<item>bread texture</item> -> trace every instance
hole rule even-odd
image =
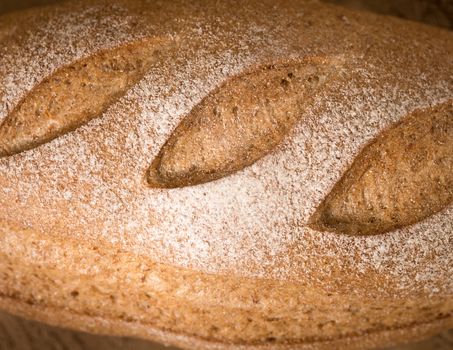
[[[443,209],[453,201],[453,100],[448,102],[429,109],[415,112],[403,119],[389,130],[385,131],[357,156],[352,166],[321,205],[311,220],[315,229],[352,234],[376,234],[413,224],[426,218]]]
[[[208,349],[336,349],[370,348],[433,334],[453,326],[452,175],[453,34],[448,31],[391,18],[356,12],[313,1],[143,1],[139,0],[83,1],[24,11],[0,17],[0,307],[9,312],[53,324],[98,333],[135,336],[189,348]]]
[[[281,143],[284,138],[304,114],[304,107],[309,104],[313,96],[335,73],[342,65],[334,60],[318,60],[314,58],[309,58],[302,62],[297,62],[281,65],[264,67],[234,78],[221,86],[192,109],[191,113],[181,122],[163,147],[151,166],[148,176],[150,186],[170,188],[194,185],[218,179],[241,170],[265,156]]]
[[[77,128],[102,114],[118,98],[125,94],[151,67],[159,48],[159,44],[152,40],[143,39],[131,44],[98,53],[62,68],[53,73],[49,78],[43,80],[28,94],[24,98],[2,123],[0,129],[0,156],[9,156],[38,146]]]

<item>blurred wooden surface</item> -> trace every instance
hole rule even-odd
[[[387,15],[397,16],[398,17],[418,21],[437,26],[453,29],[453,0],[322,0],[324,1],[334,3],[361,10],[365,10]]]
[[[0,350],[165,350],[177,350],[146,341],[135,339],[92,335],[48,326],[40,323],[25,320],[2,313],[0,313]],[[325,0],[328,1],[363,10],[370,10],[376,12],[424,22],[453,29],[453,0]],[[453,350],[453,330],[421,342],[389,348],[385,350]],[[24,8],[57,2],[62,0],[0,0],[0,13],[11,11]]]
[[[141,340],[116,337],[101,336],[78,332],[52,327],[36,322],[26,320],[6,314],[0,312],[0,350],[177,350],[177,349]]]
[[[0,0],[0,14],[6,12],[8,12],[25,8],[53,3],[62,1],[60,0]]]

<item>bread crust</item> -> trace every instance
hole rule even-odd
[[[234,7],[227,1],[145,3],[139,0],[117,0],[70,3],[8,15],[0,29],[0,124],[39,82],[72,63],[143,38],[165,40],[170,47],[144,77],[98,117],[75,130],[37,147],[0,159],[0,280],[1,308],[31,318],[94,332],[139,336],[188,347],[215,348],[321,348],[330,346],[350,348],[357,336],[373,347],[450,327],[453,307],[452,203],[421,221],[378,235],[358,237],[319,231],[308,226],[314,212],[367,144],[416,110],[431,111],[453,99],[453,33],[391,18],[358,13],[312,1],[249,1]],[[309,57],[342,58],[334,78],[312,95],[301,117],[279,142],[243,166],[214,181],[172,189],[151,188],[147,180],[148,169],[182,120],[215,90],[245,73],[281,62],[299,62]],[[209,130],[213,140],[222,140],[222,132]],[[23,29],[13,23],[28,23]],[[84,329],[87,319],[93,325]]]
[[[51,325],[107,335],[124,336],[132,336],[159,342],[165,344],[170,344],[185,349],[228,350],[238,349],[251,350],[286,350],[290,349],[307,350],[327,350],[331,349],[346,350],[366,349],[403,343],[409,341],[413,342],[437,334],[439,330],[452,328],[453,319],[449,317],[433,321],[426,324],[416,324],[394,329],[383,330],[355,336],[344,336],[338,339],[328,339],[288,344],[265,344],[253,345],[221,343],[210,339],[202,339],[188,335],[176,333],[156,328],[146,324],[115,319],[108,319],[101,317],[74,314],[63,309],[55,309],[47,307],[31,306],[17,300],[0,297],[0,305],[4,310],[23,317],[40,321]]]
[[[23,312],[27,313],[34,309],[64,310],[68,314],[138,324],[143,328],[159,329],[205,339],[215,343],[232,343],[246,346],[315,343],[321,339],[341,339],[347,336],[356,337],[398,329],[406,329],[415,323],[423,324],[434,332],[443,330],[432,324],[446,325],[451,323],[452,300],[446,295],[418,295],[391,293],[388,285],[385,293],[372,285],[385,283],[376,276],[376,281],[369,279],[366,284],[354,282],[354,276],[339,276],[343,282],[349,277],[348,290],[328,291],[323,284],[310,285],[284,281],[243,278],[232,275],[212,275],[153,262],[152,259],[120,250],[114,245],[100,241],[91,243],[41,234],[2,222],[0,246],[2,252],[0,269],[2,297],[9,301],[7,311],[16,313],[15,305],[21,304]],[[109,333],[108,323],[96,322],[88,330],[77,322],[70,327],[94,332]],[[57,324],[63,321],[49,313],[45,320]],[[128,328],[119,330],[130,336],[138,335],[146,338],[146,334],[135,334]],[[40,320],[39,311],[26,316]],[[168,343],[179,345],[169,337]]]

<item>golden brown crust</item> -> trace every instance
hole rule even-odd
[[[351,167],[333,189],[317,210],[310,220],[314,229],[350,234],[376,234],[391,231],[420,221],[447,207],[453,199],[453,99],[443,104],[423,110],[419,110],[404,118],[389,130],[385,131],[363,150],[354,161]]]
[[[413,224],[378,235],[360,237],[322,231],[308,227],[309,219],[348,169],[365,145],[418,109],[438,108],[452,99],[453,33],[393,19],[356,13],[311,1],[248,1],[232,7],[230,1],[178,1],[149,3],[141,0],[83,1],[9,16],[0,32],[0,123],[35,86],[61,68],[113,48],[122,48],[134,40],[166,38],[173,48],[157,59],[151,70],[106,109],[105,113],[73,131],[32,149],[0,159],[0,294],[29,304],[30,317],[43,319],[43,311],[51,308],[94,319],[122,319],[126,334],[146,336],[146,329],[159,329],[221,344],[242,344],[245,348],[260,344],[313,343],[321,336],[332,339],[405,327],[421,322],[437,330],[450,324],[435,320],[448,319],[452,311],[452,206],[442,201],[443,209]],[[229,175],[216,180],[189,176],[185,184],[198,184],[174,189],[151,188],[146,180],[147,170],[184,119],[223,88],[246,72],[281,62],[302,62],[309,57],[346,58],[330,80],[312,96],[302,116],[296,116],[248,159],[235,158]],[[114,332],[108,322],[97,322],[91,331]],[[226,170],[208,161],[201,165],[222,176]],[[141,324],[142,334],[125,326],[126,322]],[[263,142],[250,137],[240,147]],[[228,155],[221,152],[213,158],[223,161]],[[295,94],[288,101],[296,104],[301,95]],[[382,340],[379,336],[372,338],[375,346]],[[13,23],[27,23],[24,29]],[[166,340],[178,344],[177,337]]]
[[[10,156],[39,146],[78,128],[93,119],[102,115],[110,105],[123,95],[142,78],[156,60],[157,53],[163,46],[159,39],[151,38],[136,41],[120,47],[101,52],[59,69],[48,78],[39,83],[4,119],[0,126],[0,157]]]
[[[230,275],[210,275],[157,263],[146,257],[135,255],[102,241],[89,243],[72,239],[61,240],[60,238],[25,230],[3,223],[0,238],[1,256],[0,263],[2,297],[16,300],[10,307],[22,302],[24,311],[35,308],[64,309],[70,314],[96,318],[123,321],[139,324],[143,328],[159,329],[201,338],[217,343],[231,343],[249,346],[272,344],[276,346],[280,344],[312,343],[321,340],[334,339],[357,336],[407,327],[415,323],[422,323],[429,327],[440,319],[451,319],[452,301],[450,297],[399,295],[395,292],[385,296],[379,294],[373,284],[384,285],[389,281],[381,280],[354,281],[354,276],[336,276],[352,290],[347,292],[341,290],[341,286],[335,291],[324,290],[323,283],[313,284],[301,284],[284,281],[242,278]],[[95,323],[89,331],[102,333],[111,331],[102,323]],[[119,329],[129,335],[137,335],[128,329]],[[75,324],[71,327],[84,329],[82,324]],[[176,344],[174,340],[168,339],[169,343]],[[388,284],[386,293],[392,288]]]
[[[332,80],[341,68],[342,57],[322,58],[310,57],[301,62],[290,62],[262,67],[233,78],[223,84],[192,109],[189,115],[184,118],[166,142],[151,166],[148,175],[148,182],[152,187],[172,188],[199,184],[218,179],[241,170],[265,156],[278,146],[298,121],[304,117],[304,111],[321,88]]]
[[[46,307],[31,306],[19,301],[6,298],[0,296],[0,307],[7,311],[23,317],[39,320],[52,325],[108,335],[125,336],[132,336],[177,346],[183,349],[228,350],[242,349],[247,350],[287,350],[293,349],[302,350],[328,350],[332,349],[345,350],[359,350],[392,345],[405,342],[409,339],[413,341],[426,338],[437,333],[441,330],[448,329],[453,326],[453,318],[444,318],[426,324],[420,323],[398,328],[383,330],[355,336],[344,336],[338,339],[329,339],[289,344],[275,344],[245,345],[224,343],[159,329],[135,322],[116,319],[75,314],[64,309],[58,309]]]

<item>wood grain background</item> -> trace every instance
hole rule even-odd
[[[102,336],[89,334],[51,327],[40,323],[26,320],[0,312],[0,350],[165,350],[178,350],[174,348],[169,348],[158,344],[136,339]],[[384,14],[396,16],[453,29],[453,0],[325,0],[362,10],[368,10]],[[453,330],[424,341],[390,348],[384,350],[453,350]],[[57,2],[62,0],[0,0],[0,13]]]

